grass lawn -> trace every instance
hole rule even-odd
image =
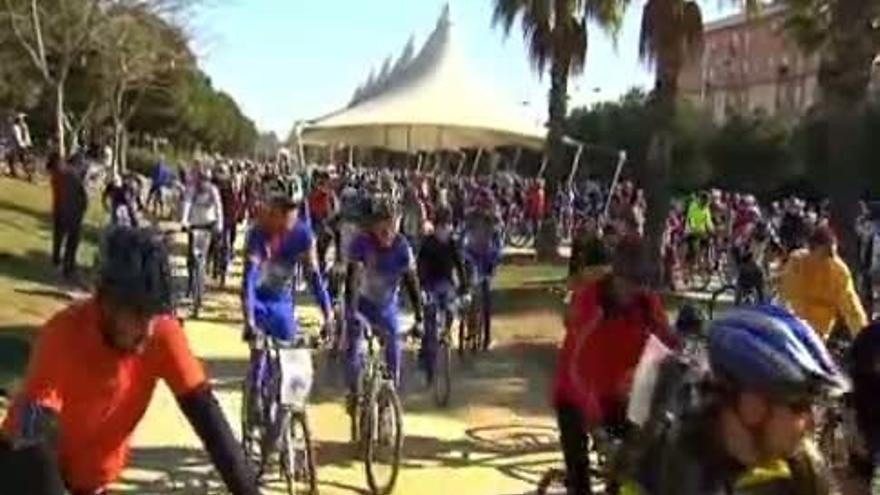
[[[70,300],[66,291],[58,289],[59,277],[51,262],[51,218],[50,209],[51,193],[47,182],[33,184],[0,177],[0,300],[5,301],[0,307],[0,387],[8,386],[10,381],[21,373],[26,363],[27,343],[34,334],[34,329]],[[94,255],[101,212],[97,202],[93,202],[86,219],[79,256],[79,266],[88,266]]]

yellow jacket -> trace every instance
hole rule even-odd
[[[807,321],[820,336],[827,338],[839,316],[842,316],[850,332],[854,334],[867,326],[868,321],[847,266],[839,256],[827,257],[804,250],[793,252],[781,275],[779,291],[781,299],[791,308],[796,315]]]

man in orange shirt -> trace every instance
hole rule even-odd
[[[37,340],[21,390],[4,421],[0,438],[0,493],[42,494],[59,493],[61,484],[75,495],[101,495],[117,480],[126,465],[130,435],[145,414],[158,380],[164,380],[176,397],[180,407],[204,445],[230,492],[239,495],[259,494],[255,479],[211,391],[203,368],[190,349],[181,326],[173,316],[169,259],[163,244],[149,231],[127,228],[110,230],[102,245],[102,266],[96,297],[64,309],[45,324]]]

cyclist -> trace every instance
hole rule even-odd
[[[326,328],[330,327],[332,319],[331,302],[318,267],[315,242],[307,219],[299,216],[298,211],[300,202],[293,198],[288,190],[281,188],[269,188],[265,194],[264,207],[247,236],[241,294],[244,322],[244,339],[249,342],[260,336],[268,336],[283,342],[296,342],[299,332],[295,310],[294,288],[296,284],[297,267],[301,264],[305,266],[312,292],[322,312]],[[255,365],[249,371],[249,383],[256,389],[260,388],[258,368],[262,351],[255,348],[250,361]],[[252,399],[259,400],[259,394],[251,394]]]
[[[652,333],[672,347],[677,346],[677,338],[671,333],[662,304],[658,296],[644,288],[645,264],[644,250],[639,240],[627,237],[617,246],[610,274],[578,284],[574,289],[565,324],[566,333],[557,363],[553,391],[553,402],[559,424],[560,438],[566,466],[568,493],[574,495],[591,494],[587,448],[587,430],[601,425],[615,427],[623,423],[630,381],[648,338]]]
[[[203,366],[190,350],[184,331],[173,315],[171,268],[164,244],[150,231],[121,227],[108,230],[101,244],[101,265],[96,294],[90,299],[75,303],[52,317],[39,334],[21,390],[13,402],[0,434],[0,476],[3,493],[62,494],[61,484],[75,494],[103,494],[120,476],[126,464],[131,434],[145,414],[158,380],[164,381],[175,395],[179,406],[201,440],[230,492],[239,495],[259,494],[255,479],[213,394]],[[55,491],[47,489],[54,482]]]
[[[123,181],[119,174],[114,174],[104,191],[102,197],[102,203],[107,211],[110,213],[110,221],[111,225],[120,225],[138,227],[138,221],[136,205],[135,191],[131,188],[129,183]]]
[[[638,447],[621,494],[735,495],[753,493],[808,495],[831,493],[829,476],[817,451],[809,442],[813,404],[824,394],[843,393],[849,386],[815,332],[804,322],[780,306],[767,305],[735,309],[713,321],[708,332],[708,357],[712,372],[700,399],[659,434],[648,438]]]
[[[147,202],[156,214],[163,215],[165,211],[165,200],[164,191],[172,187],[175,179],[172,171],[164,161],[165,160],[161,159],[155,164],[151,173],[151,184]]]
[[[500,215],[491,191],[482,187],[477,193],[471,210],[465,220],[463,239],[464,256],[472,276],[482,282],[473,289],[481,291],[481,298],[483,302],[483,323],[484,332],[483,345],[485,350],[491,346],[491,280],[501,260],[503,247]]]
[[[403,210],[401,230],[406,237],[410,245],[417,245],[418,241],[421,236],[425,222],[427,217],[425,205],[421,198],[417,187],[414,185],[405,189],[403,201]]]
[[[210,174],[199,166],[193,172],[193,185],[185,191],[180,225],[186,230],[191,226],[206,227],[210,225],[214,238],[218,238],[223,231],[223,212],[221,196],[216,186],[212,183]],[[188,254],[187,258],[188,288],[192,294],[194,279],[193,275],[195,264],[194,235],[190,232],[188,238]]]
[[[543,179],[539,178],[530,183],[528,189],[526,196],[526,218],[530,225],[531,231],[535,233],[539,231],[541,222],[544,216],[546,205],[544,183]]]
[[[399,386],[400,378],[399,368],[401,355],[399,338],[401,334],[398,295],[398,289],[402,281],[407,291],[415,314],[416,332],[423,321],[423,310],[413,252],[405,237],[398,231],[399,217],[389,198],[375,197],[366,213],[365,230],[354,239],[349,249],[345,298],[346,306],[350,317],[358,314],[363,317],[379,332],[385,332],[386,362],[391,375]],[[364,337],[362,325],[352,320],[346,327],[347,334],[346,359],[346,377],[350,389],[349,406],[353,405],[363,356],[359,355]]]
[[[781,274],[779,290],[782,301],[790,307],[796,315],[806,320],[819,335],[827,339],[840,314],[848,329],[855,334],[867,325],[867,317],[855,288],[853,280],[847,265],[838,255],[836,237],[828,226],[817,227],[810,237],[808,250],[798,250],[792,253]]]
[[[692,200],[688,206],[686,214],[685,229],[689,247],[689,255],[690,261],[698,260],[707,255],[709,245],[714,228],[712,213],[712,205],[710,201],[710,196],[706,193],[702,193]]]
[[[463,295],[468,293],[468,281],[457,242],[453,237],[452,211],[444,207],[435,212],[433,232],[424,239],[418,254],[418,273],[421,287],[433,303],[425,308],[427,320],[419,354],[419,361],[429,384],[433,383],[435,362],[439,335],[443,330],[436,327],[436,312],[445,308],[453,299],[456,293]]]
[[[236,188],[235,181],[227,165],[221,165],[214,176],[213,183],[219,193],[223,215],[222,228],[221,234],[214,246],[216,253],[215,260],[219,261],[218,272],[226,269],[231,261],[237,237],[238,226],[243,216],[243,203],[240,190]]]
[[[317,239],[317,245],[319,264],[322,273],[326,273],[326,256],[332,240],[332,234],[329,227],[329,219],[334,215],[336,207],[336,199],[330,184],[330,177],[324,173],[317,173],[315,177],[315,187],[308,197],[308,207],[313,230]]]

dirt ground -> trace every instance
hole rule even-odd
[[[561,329],[560,317],[555,309],[518,311],[506,307],[496,321],[497,346],[489,353],[466,365],[456,359],[452,402],[446,410],[437,408],[415,369],[413,349],[408,351],[404,372],[404,463],[395,493],[482,495],[531,493],[539,476],[558,461],[556,437],[546,398]],[[146,416],[134,435],[131,465],[118,489],[123,493],[214,493],[218,484],[196,439],[164,385],[157,393]],[[316,358],[316,387],[309,412],[317,447],[319,486],[321,494],[365,494],[366,482],[363,465],[348,444],[349,424],[342,402],[343,392],[341,372],[320,355]],[[213,296],[203,321],[186,323],[192,348],[206,363],[224,411],[238,433],[241,394],[239,389],[247,358],[245,345],[240,342],[240,326],[235,296],[228,293]],[[308,323],[318,319],[314,308],[307,308],[301,318]]]

